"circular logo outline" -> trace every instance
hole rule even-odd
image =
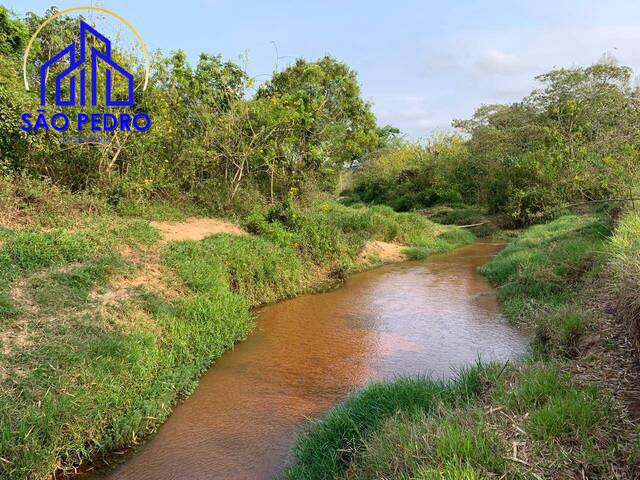
[[[116,18],[125,24],[135,36],[139,42],[142,50],[145,62],[145,78],[142,91],[147,89],[150,71],[150,63],[146,47],[141,37],[137,31],[125,18],[114,12],[101,7],[91,6],[80,6],[70,8],[57,12],[47,19],[39,26],[31,37],[26,47],[23,59],[23,78],[26,91],[30,91],[27,75],[27,64],[28,56],[32,47],[33,43],[42,29],[53,20],[63,15],[74,11],[85,10],[93,10],[108,14]]]

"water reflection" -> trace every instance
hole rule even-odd
[[[260,309],[257,329],[248,340],[223,356],[203,377],[196,392],[182,404],[143,449],[110,475],[110,480],[215,479],[266,479],[278,474],[286,461],[295,430],[306,418],[321,413],[370,380],[405,374],[428,374],[448,378],[454,371],[478,358],[503,360],[523,351],[527,340],[523,334],[508,326],[499,311],[494,293],[475,269],[498,251],[498,244],[478,243],[447,254],[435,256],[425,261],[389,266],[354,276],[342,287],[332,292],[304,296]]]

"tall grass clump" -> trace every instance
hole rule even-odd
[[[482,371],[480,366],[461,373],[455,382],[447,383],[425,378],[403,378],[390,382],[374,383],[333,409],[321,419],[307,428],[298,439],[294,448],[294,462],[287,471],[287,478],[304,480],[327,479],[339,478],[348,466],[354,453],[363,446],[368,436],[372,434],[389,418],[398,413],[430,412],[443,402],[449,405],[458,405],[466,403],[480,393]]]
[[[568,215],[546,224],[532,227],[504,249],[491,261],[479,269],[494,285],[499,286],[498,296],[504,305],[505,311],[509,317],[516,320],[523,319],[540,307],[557,307],[569,301],[575,292],[575,287],[584,275],[588,272],[603,250],[610,231],[608,223],[602,217]]]
[[[286,245],[255,236],[242,236],[222,234],[210,236],[200,241],[186,241],[174,243],[168,246],[164,254],[166,264],[174,269],[179,278],[191,289],[196,292],[204,292],[219,291],[226,288],[246,298],[253,305],[265,303],[296,294],[304,287],[303,265],[293,249]]]
[[[462,471],[476,476],[471,478],[484,478],[503,475],[505,471],[505,461],[503,457],[503,446],[499,437],[486,426],[481,410],[474,407],[459,409],[440,404],[431,411],[405,412],[398,413],[386,419],[377,431],[367,439],[364,446],[356,452],[346,476],[348,480],[362,480],[372,478],[400,478],[404,479],[423,478],[456,478]]]
[[[638,293],[640,289],[640,210],[635,210],[626,214],[619,222],[611,239],[610,247],[612,255],[611,267],[612,271],[612,287],[616,301],[616,307],[618,314],[627,327],[636,344],[636,347],[640,347],[640,297]]]
[[[439,205],[426,209],[425,213],[434,221],[442,224],[453,225],[467,225],[480,223],[486,220],[487,209],[477,205],[454,204],[452,205]]]

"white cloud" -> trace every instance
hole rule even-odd
[[[425,136],[430,130],[446,128],[454,118],[469,117],[477,107],[484,103],[506,103],[520,100],[536,86],[534,77],[554,68],[589,65],[598,61],[604,53],[609,52],[623,65],[631,66],[636,74],[640,74],[640,25],[607,24],[595,26],[587,25],[578,27],[546,26],[497,30],[470,30],[454,33],[435,44],[422,45],[424,62],[409,67],[408,75],[412,77],[403,79],[406,84],[406,99],[417,98],[423,99],[414,104],[406,103],[406,113],[395,113],[385,100],[379,111],[380,116],[388,122],[395,120],[397,125],[411,136]]]
[[[450,127],[449,111],[434,107],[434,102],[437,98],[424,95],[389,95],[387,96],[378,96],[373,108],[380,124],[390,124],[399,128],[403,132],[412,137],[426,137],[432,131],[446,129]]]
[[[480,53],[475,63],[475,67],[482,72],[492,75],[505,75],[520,74],[529,71],[531,67],[524,62],[519,56],[504,52],[496,48],[489,48]]]

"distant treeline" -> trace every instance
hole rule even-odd
[[[492,213],[504,213],[515,223],[521,225],[539,221],[566,205],[605,199],[630,199],[637,195],[640,182],[640,89],[632,84],[631,68],[616,65],[610,58],[587,68],[558,69],[536,77],[541,85],[522,100],[509,105],[482,105],[471,119],[453,121],[460,133],[442,135],[425,144],[394,140],[389,147],[367,154],[355,171],[349,196],[358,201],[387,204],[398,210],[420,209],[443,203],[483,204]]]

